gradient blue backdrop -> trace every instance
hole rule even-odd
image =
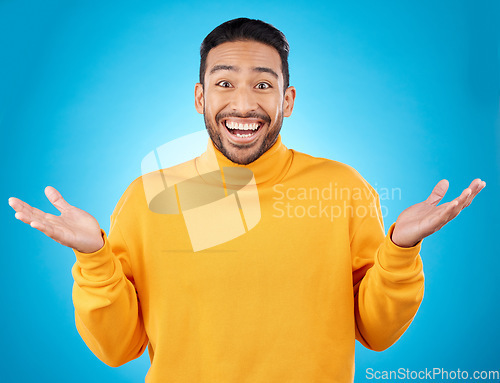
[[[203,117],[195,112],[193,94],[198,75],[200,42],[215,26],[231,18],[244,16],[264,19],[282,30],[289,39],[291,83],[298,89],[294,115],[285,120],[281,136],[287,146],[307,153],[344,162],[356,168],[377,190],[399,188],[402,197],[381,201],[387,207],[386,230],[403,209],[426,198],[440,178],[448,178],[451,186],[446,201],[458,195],[477,176],[488,182],[485,190],[457,219],[423,242],[422,255],[426,280],[425,299],[413,323],[397,344],[382,353],[366,350],[357,342],[356,382],[366,381],[365,370],[444,368],[450,370],[500,370],[498,272],[500,265],[498,246],[499,148],[500,8],[499,1],[430,1],[282,2],[256,1],[241,3],[196,1],[184,4],[160,1],[66,1],[0,1],[0,110],[2,187],[0,195],[2,250],[0,265],[2,288],[0,381],[11,382],[142,382],[150,363],[147,355],[120,368],[107,367],[88,350],[76,331],[71,297],[73,252],[17,220],[6,199],[13,195],[51,213],[57,212],[44,197],[43,188],[49,184],[59,189],[69,202],[92,213],[107,232],[110,214],[124,189],[140,174],[141,158],[160,144],[203,128]]]

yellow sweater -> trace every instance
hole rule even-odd
[[[424,280],[419,244],[411,248],[399,248],[390,239],[394,224],[385,237],[378,194],[353,168],[338,162],[314,157],[285,148],[279,136],[277,142],[255,162],[246,166],[238,165],[225,158],[209,141],[207,153],[183,165],[187,174],[202,173],[213,166],[213,152],[222,172],[225,196],[231,195],[231,188],[223,178],[233,167],[251,169],[258,193],[258,202],[244,212],[247,201],[240,196],[239,213],[246,233],[194,252],[195,240],[188,227],[189,219],[181,185],[161,181],[174,193],[177,211],[170,214],[162,214],[151,203],[151,179],[161,171],[137,178],[123,194],[112,215],[109,237],[103,231],[104,247],[91,255],[75,252],[77,259],[72,271],[75,280],[73,296],[77,329],[88,346],[102,361],[111,366],[119,366],[141,355],[148,345],[151,363],[145,382],[194,383],[344,383],[353,381],[355,339],[372,350],[384,350],[398,340],[412,320],[423,298]],[[197,223],[213,234],[216,220],[223,220],[229,210],[222,209],[225,215],[211,214]],[[206,172],[200,183],[210,183],[210,173]],[[233,229],[220,224],[219,232]]]

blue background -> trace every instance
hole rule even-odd
[[[71,298],[73,253],[16,219],[6,200],[12,195],[53,214],[57,212],[44,197],[43,189],[49,184],[59,189],[69,202],[93,214],[108,232],[111,211],[128,184],[140,174],[141,159],[162,143],[204,128],[202,116],[195,112],[193,95],[198,76],[200,42],[215,26],[229,19],[242,16],[263,19],[281,29],[289,39],[291,83],[298,89],[294,114],[283,122],[282,139],[289,148],[351,164],[377,189],[400,188],[401,198],[380,201],[387,207],[386,230],[403,209],[426,198],[440,178],[450,179],[450,189],[444,201],[454,198],[477,176],[488,182],[486,188],[467,209],[441,231],[424,240],[422,251],[426,281],[425,299],[413,323],[397,344],[382,353],[366,350],[357,342],[356,382],[366,381],[365,370],[421,369],[438,367],[450,370],[500,370],[500,348],[498,276],[500,265],[498,246],[500,135],[499,100],[500,58],[500,1],[429,1],[281,2],[258,1],[235,3],[145,1],[0,1],[0,111],[2,182],[0,201],[2,248],[0,267],[2,287],[0,380],[10,382],[142,382],[149,366],[147,352],[139,359],[117,369],[106,366],[91,353],[76,332]]]

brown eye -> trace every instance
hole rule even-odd
[[[223,81],[218,82],[216,85],[220,86],[224,88],[228,88],[232,86],[231,85],[228,81],[223,80]]]
[[[257,88],[260,89],[267,89],[271,87],[268,83],[263,82],[258,84],[257,83]]]

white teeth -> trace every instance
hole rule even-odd
[[[226,121],[225,123],[227,128],[231,129],[232,130],[236,129],[241,130],[257,130],[259,126],[260,125],[256,123],[250,124],[241,124],[234,122],[230,121]]]
[[[253,135],[253,133],[249,133],[251,134],[236,134],[237,137],[249,137]]]

